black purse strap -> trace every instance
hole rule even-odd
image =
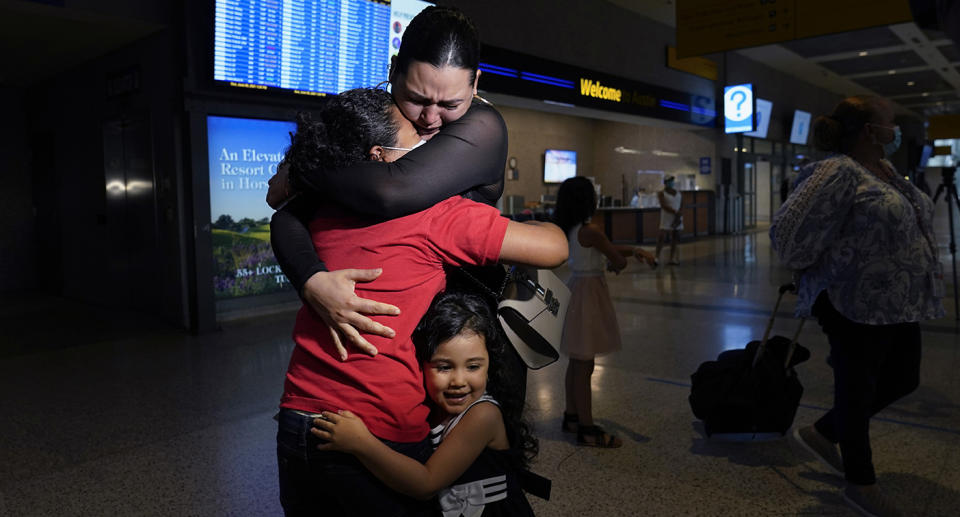
[[[522,490],[530,494],[545,500],[549,500],[552,486],[552,483],[550,479],[534,473],[526,468],[517,472],[518,479]]]
[[[499,302],[503,300],[503,294],[506,288],[513,276],[517,266],[512,266],[504,276],[503,281],[497,293],[485,283],[475,277],[465,268],[457,268],[458,271],[471,280],[474,284],[478,286],[496,301]]]

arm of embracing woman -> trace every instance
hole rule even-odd
[[[468,192],[471,199],[489,204],[495,203],[502,193],[504,167],[507,150],[507,133],[505,124],[499,113],[491,107],[475,103],[459,120],[447,124],[425,145],[418,147],[394,162],[364,161],[340,170],[316,170],[304,175],[304,181],[318,192],[329,192],[330,199],[354,211],[387,218],[393,218],[423,210],[449,197]]]
[[[322,450],[336,450],[349,453],[357,457],[369,471],[393,490],[425,501],[457,480],[495,438],[499,429],[503,427],[502,415],[495,405],[483,402],[471,408],[447,436],[425,464],[397,452],[387,446],[368,431],[362,421],[348,410],[338,414],[323,412],[324,419],[315,419],[311,432],[329,443],[317,447]]]
[[[314,273],[327,270],[326,266],[318,257],[308,229],[308,223],[316,206],[316,201],[301,195],[290,200],[287,205],[275,212],[272,217],[270,227],[271,246],[282,270],[298,294],[302,294],[305,283]]]
[[[285,207],[275,212],[271,220],[271,245],[281,268],[303,300],[330,328],[333,342],[343,360],[348,355],[344,345],[348,341],[368,355],[376,355],[377,349],[359,333],[366,332],[390,338],[395,334],[393,330],[365,316],[379,314],[394,315],[400,312],[395,306],[357,297],[354,289],[356,282],[370,282],[380,276],[381,270],[359,269],[344,269],[330,272],[317,255],[307,225],[317,205],[317,200],[301,196],[294,199]]]

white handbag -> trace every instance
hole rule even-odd
[[[499,298],[498,309],[498,318],[508,339],[528,368],[538,369],[557,361],[559,357],[559,349],[565,318],[571,295],[569,289],[551,270],[519,267],[515,266],[510,270],[506,287]]]

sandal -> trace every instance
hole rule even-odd
[[[578,431],[579,424],[579,419],[577,414],[571,414],[564,411],[563,416],[561,427],[563,432],[574,433]]]
[[[622,441],[614,435],[606,433],[600,426],[593,425],[591,426],[579,426],[577,433],[577,444],[583,446],[588,446],[602,448],[618,448],[622,446]]]

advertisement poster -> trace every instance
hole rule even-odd
[[[216,300],[277,292],[289,289],[289,283],[276,262],[271,248],[269,224],[273,211],[265,202],[269,180],[275,173],[296,127],[293,122],[213,116],[207,116],[207,128],[209,163],[211,229],[212,236],[214,293]]]

